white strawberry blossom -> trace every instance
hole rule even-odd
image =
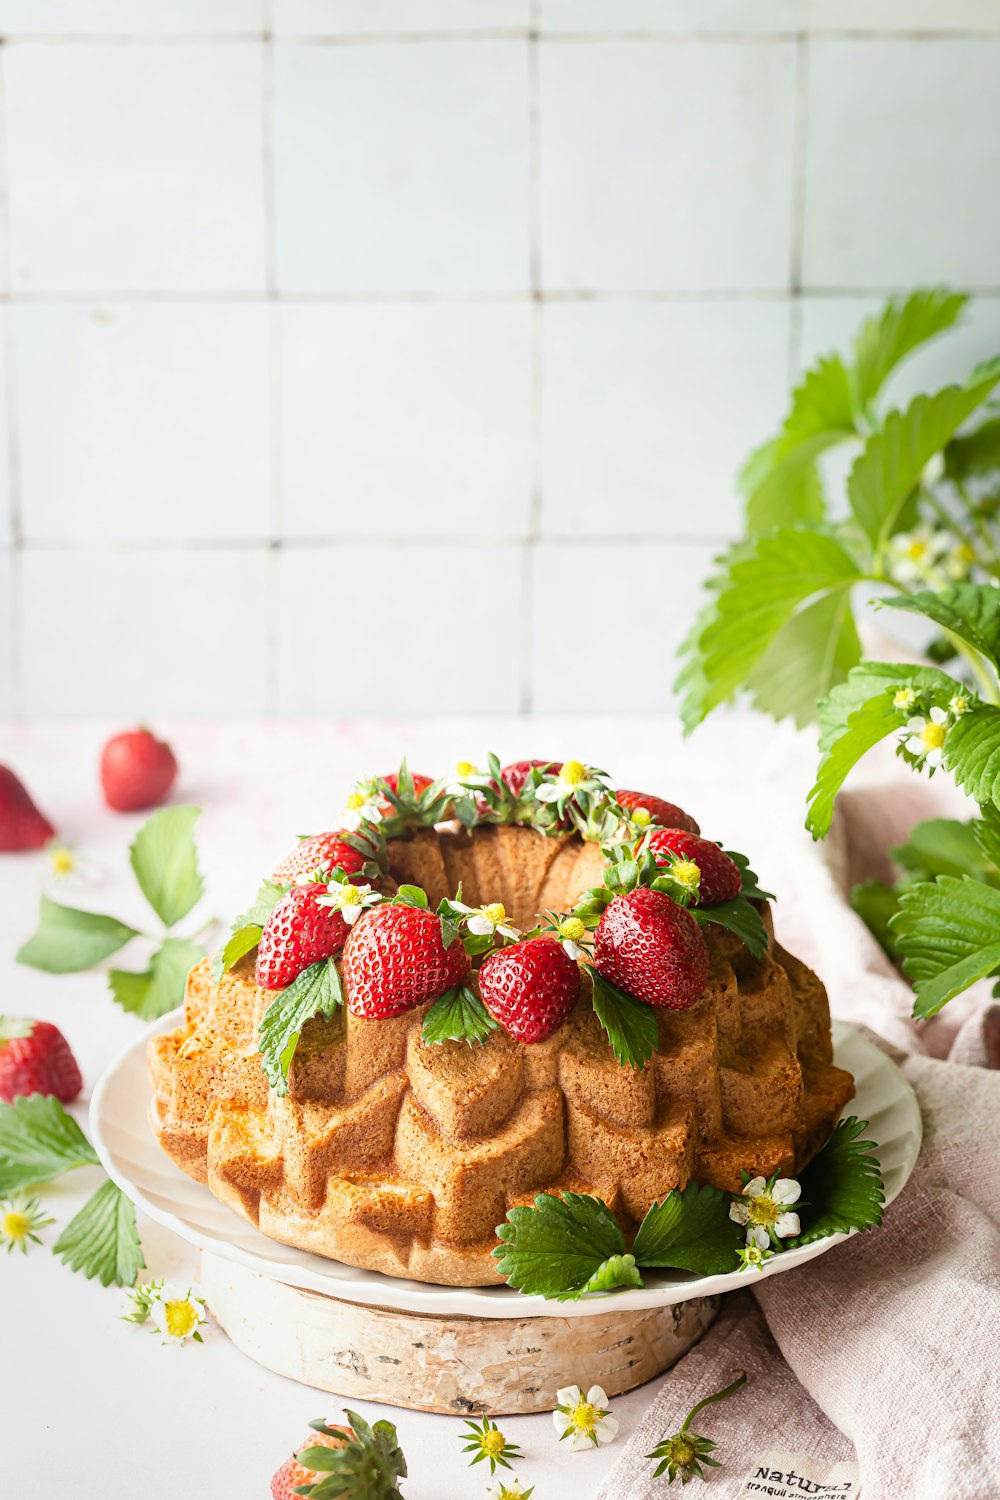
[[[746,1183],[742,1196],[731,1203],[729,1213],[731,1219],[746,1228],[746,1244],[764,1251],[781,1239],[797,1236],[800,1232],[800,1222],[797,1213],[791,1211],[791,1206],[799,1200],[801,1193],[800,1183],[792,1179],[778,1178],[771,1183],[761,1175]]]
[[[579,760],[568,760],[563,765],[553,781],[544,781],[537,787],[536,798],[543,802],[554,802],[573,793],[577,789],[588,784],[592,779],[587,767]]]
[[[450,904],[454,911],[463,914],[468,932],[478,936],[492,936],[496,933],[515,941],[521,937],[521,931],[507,922],[505,907],[502,903],[492,903],[478,907],[471,907],[454,899]]]
[[[942,765],[943,749],[948,731],[948,716],[944,709],[936,706],[930,709],[929,717],[919,716],[911,718],[905,726],[906,737],[903,743],[907,751],[923,764],[934,769]]]
[[[959,718],[969,711],[972,705],[969,697],[963,694],[955,694],[949,701],[949,709],[951,713],[955,718]]]
[[[895,580],[902,584],[915,584],[928,581],[937,565],[950,548],[952,539],[947,532],[937,530],[926,524],[920,524],[911,531],[898,533],[889,541],[888,550],[892,560],[892,574]]]
[[[554,1425],[561,1441],[565,1441],[570,1451],[583,1451],[591,1447],[603,1446],[612,1442],[619,1428],[619,1421],[610,1414],[607,1404],[608,1398],[603,1388],[595,1385],[588,1390],[585,1397],[579,1386],[570,1386],[557,1391],[557,1407],[552,1413]]]
[[[148,1312],[150,1319],[163,1336],[164,1344],[182,1344],[191,1339],[201,1343],[200,1328],[207,1320],[204,1298],[196,1297],[190,1290],[182,1294],[173,1294],[167,1289],[161,1289],[150,1302]]]
[[[572,960],[577,961],[586,956],[587,951],[581,944],[586,931],[585,925],[580,918],[571,916],[561,920],[557,929],[557,937],[567,954]]]
[[[368,884],[355,884],[333,881],[327,886],[327,894],[317,897],[317,904],[339,911],[347,926],[353,926],[363,913],[365,909],[374,905],[382,899],[381,893],[376,891]]]

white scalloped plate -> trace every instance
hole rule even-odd
[[[145,1050],[150,1036],[178,1027],[183,1013],[178,1009],[147,1027],[109,1066],[93,1094],[90,1115],[93,1143],[108,1174],[146,1214],[197,1247],[283,1283],[346,1300],[419,1313],[503,1318],[588,1316],[613,1309],[625,1312],[717,1294],[748,1284],[748,1272],[698,1278],[684,1273],[644,1272],[645,1287],[563,1304],[523,1295],[507,1287],[457,1288],[399,1279],[355,1268],[273,1241],[214,1198],[209,1189],[186,1176],[159,1147],[147,1118],[149,1091]],[[916,1096],[898,1068],[876,1047],[847,1025],[834,1022],[835,1061],[855,1075],[857,1093],[849,1112],[870,1122],[865,1134],[877,1143],[888,1203],[898,1195],[914,1167],[921,1143],[922,1123]],[[776,1255],[759,1275],[778,1275],[822,1254],[848,1236],[840,1234]]]

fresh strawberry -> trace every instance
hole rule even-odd
[[[54,835],[55,831],[52,825],[38,809],[21,781],[9,768],[0,765],[0,852],[14,852],[42,848]]]
[[[164,800],[177,775],[177,762],[169,745],[159,740],[147,729],[142,728],[116,735],[107,742],[101,756],[100,775],[106,803],[114,810],[128,812],[155,806]]]
[[[303,885],[294,885],[275,905],[263,928],[257,950],[256,979],[257,985],[268,990],[285,988],[306,968],[340,950],[344,945],[349,929],[340,911],[320,903],[319,898],[327,893],[326,883],[311,882]]]
[[[308,1448],[319,1446],[337,1449],[346,1449],[355,1436],[349,1427],[338,1427],[338,1436],[313,1431],[296,1450],[296,1454],[282,1465],[271,1480],[271,1500],[302,1500],[296,1493],[295,1486],[315,1483],[321,1477],[317,1472],[307,1468],[298,1462],[298,1454]]]
[[[527,1044],[543,1040],[564,1022],[574,1006],[580,987],[580,969],[555,938],[539,937],[516,943],[493,952],[484,961],[478,975],[481,998],[489,1012],[512,1037]]]
[[[696,866],[699,873],[697,897],[692,904],[702,907],[710,907],[738,897],[742,886],[741,872],[733,860],[716,845],[689,832],[675,828],[660,828],[652,831],[649,837],[649,847],[660,865],[669,869],[673,862],[672,855],[681,863],[674,866],[680,877],[682,870],[685,876],[695,874],[689,869],[683,870],[684,866]]]
[[[594,961],[599,972],[615,986],[650,1004],[678,1009],[687,1008],[701,996],[708,978],[709,965],[706,944],[694,917],[664,893],[643,886],[614,898],[605,910],[594,935]]]
[[[433,778],[422,774],[412,773],[414,797],[418,800],[433,783]],[[398,794],[399,772],[391,772],[376,778],[385,782],[392,792]],[[384,798],[382,806],[388,809],[391,805]]]
[[[399,1014],[463,982],[470,971],[470,959],[461,941],[456,938],[446,950],[443,945],[440,917],[423,908],[404,905],[385,905],[373,908],[355,923],[345,947],[341,966],[349,1009],[359,1017],[382,1018]]]
[[[661,798],[637,791],[621,789],[615,793],[617,802],[629,812],[641,807],[648,812],[650,822],[657,826],[674,829],[683,829],[695,834],[699,833],[699,826],[693,818],[677,806]]]
[[[502,778],[514,796],[518,796],[523,789],[531,770],[537,768],[557,774],[562,768],[562,762],[534,759],[518,761],[504,766],[501,771]]]
[[[275,869],[271,877],[272,881],[281,884],[292,884],[298,877],[311,874],[319,868],[329,873],[338,866],[350,876],[361,873],[365,862],[365,856],[344,840],[342,830],[315,835],[301,840],[297,847],[283,859]]]
[[[83,1082],[79,1067],[66,1039],[58,1028],[48,1022],[0,1016],[0,1099],[10,1103],[17,1096],[38,1093],[55,1096],[64,1103],[72,1102],[81,1093]]]

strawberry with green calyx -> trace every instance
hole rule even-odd
[[[597,768],[589,767],[577,760],[567,760],[558,770],[543,773],[535,791],[535,798],[542,806],[534,820],[534,825],[543,831],[551,833],[574,829],[587,839],[594,839],[599,829],[603,829],[610,821],[616,826],[627,821],[616,809],[613,794],[607,783],[607,773]]]
[[[271,1500],[292,1500],[301,1493],[300,1487],[313,1484],[320,1478],[315,1469],[305,1467],[299,1460],[298,1453],[309,1447],[321,1446],[330,1449],[343,1450],[356,1439],[353,1431],[348,1427],[337,1424],[324,1424],[326,1431],[311,1433],[302,1443],[299,1450],[281,1466],[271,1480]]]
[[[717,845],[684,830],[669,828],[656,828],[648,834],[646,846],[660,867],[690,895],[690,903],[703,908],[715,906],[739,898],[742,888],[742,874],[734,860]]]
[[[566,915],[547,910],[543,915],[544,920],[526,936],[532,937],[551,934],[557,939],[569,957],[576,962],[589,957],[589,949],[585,944],[587,926],[577,915]]]
[[[697,835],[701,831],[695,819],[674,804],[656,796],[632,790],[620,789],[614,793],[617,803],[629,813],[634,824],[640,828],[652,826],[686,830]]]
[[[393,1500],[401,1495],[397,1482],[407,1476],[407,1465],[399,1444],[395,1425],[383,1420],[370,1425],[356,1413],[345,1409],[345,1415],[351,1425],[350,1436],[345,1446],[324,1446],[323,1438],[341,1439],[344,1430],[319,1420],[310,1424],[319,1435],[314,1446],[304,1448],[297,1454],[297,1461],[319,1473],[323,1477],[300,1486],[293,1492],[316,1500]]]
[[[594,937],[594,964],[599,974],[624,993],[652,1005],[685,1010],[703,995],[709,972],[708,952],[702,932],[691,914],[664,892],[639,886],[612,899],[601,917]]]
[[[0,1016],[0,1100],[10,1103],[17,1097],[38,1094],[53,1096],[63,1103],[69,1103],[78,1097],[84,1087],[80,1069],[67,1041],[60,1030],[50,1023],[26,1018]]]
[[[455,769],[450,788],[454,801],[454,816],[469,827],[479,824],[528,825],[537,809],[535,790],[541,781],[543,772],[558,768],[558,763],[545,761],[521,761],[502,768],[497,755],[490,753],[487,758],[487,768],[484,772],[469,762],[460,762]]]
[[[20,779],[7,766],[0,766],[0,852],[6,853],[42,849],[55,835],[55,828],[37,807]]]
[[[487,1010],[509,1035],[527,1045],[542,1040],[564,1023],[575,1005],[580,989],[580,970],[558,940],[551,937],[539,936],[521,941],[492,953],[484,961],[478,973],[480,994]]]
[[[348,1007],[353,1014],[368,1018],[382,1018],[397,1015],[463,984],[472,966],[455,924],[429,910],[426,894],[417,887],[402,886],[394,899],[368,910],[352,929],[344,948],[341,965]]]
[[[405,757],[397,772],[376,776],[374,782],[381,798],[379,806],[382,816],[381,827],[385,838],[393,838],[411,829],[432,826],[448,820],[452,816],[451,797],[447,785],[447,778],[432,779],[425,775],[410,773]]]
[[[327,882],[321,877],[294,885],[276,902],[259,935],[255,975],[258,986],[265,989],[284,989],[307,967],[341,951],[351,928],[340,905],[327,899],[335,889],[338,894],[343,887],[336,881]],[[353,885],[349,888],[363,899],[366,888]]]
[[[305,837],[275,868],[270,878],[273,883],[291,885],[303,876],[308,876],[318,871],[331,872],[338,867],[351,877],[364,875],[372,879],[381,872],[378,861],[363,852],[343,829]]]

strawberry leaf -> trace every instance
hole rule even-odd
[[[52,1096],[35,1094],[19,1097],[12,1103],[0,1102],[0,1196],[6,1197],[20,1188],[49,1181],[76,1167],[99,1164],[98,1157],[77,1122],[68,1114],[59,1100]]]
[[[303,1028],[307,1021],[318,1015],[329,1019],[344,1001],[340,976],[334,958],[327,958],[304,969],[291,984],[277,994],[263,1015],[258,1032],[258,1042],[263,1070],[271,1086],[280,1097],[287,1094],[289,1068]]]
[[[854,339],[853,364],[850,373],[853,398],[858,410],[863,412],[879,392],[889,373],[913,350],[951,327],[956,323],[969,299],[967,294],[952,292],[945,287],[915,290],[904,300],[891,299],[881,312],[866,318]]]
[[[741,885],[740,896],[751,901],[758,901],[765,900],[772,901],[776,899],[772,893],[760,887],[757,875],[750,867],[748,858],[744,855],[735,851],[723,850],[739,869],[741,874]]]
[[[127,1011],[145,1020],[156,1019],[183,1003],[188,972],[205,954],[200,946],[185,939],[169,936],[152,958],[148,971],[136,972],[113,969],[107,974],[114,1000]]]
[[[429,1044],[440,1044],[448,1040],[463,1041],[471,1045],[484,1042],[498,1028],[498,1024],[486,1009],[478,993],[466,986],[456,986],[437,998],[425,1017],[422,1030],[422,1040]]]
[[[606,1033],[614,1055],[621,1065],[640,1070],[647,1063],[659,1042],[659,1028],[657,1019],[651,1007],[618,989],[602,976],[596,968],[589,967],[593,990],[592,998],[595,1012]]]
[[[738,1245],[744,1241],[744,1230],[729,1217],[730,1195],[717,1188],[692,1182],[683,1189],[670,1192],[663,1200],[651,1205],[637,1233],[632,1249],[636,1262],[643,1267],[668,1267],[691,1271],[701,1275],[721,1274],[736,1269]]]
[[[800,1176],[803,1204],[799,1214],[804,1229],[796,1239],[786,1241],[786,1247],[810,1243],[831,1234],[862,1230],[881,1225],[883,1217],[884,1187],[878,1160],[873,1154],[875,1142],[858,1139],[869,1123],[852,1116],[840,1121],[825,1145]]]
[[[968,875],[959,879],[945,875],[932,882],[915,884],[900,895],[900,911],[889,922],[906,973],[913,981],[916,994],[913,1015],[924,1020],[979,979],[992,975],[1000,966],[1000,891]]]
[[[397,892],[389,904],[410,906],[426,910],[430,908],[428,898],[422,888],[409,884],[399,885]]]
[[[106,1180],[63,1230],[52,1250],[72,1269],[80,1271],[89,1279],[97,1278],[104,1285],[132,1286],[145,1263],[137,1234],[134,1206],[115,1183]]]
[[[767,951],[768,938],[761,915],[751,902],[742,897],[708,907],[688,907],[690,914],[701,927],[716,924],[732,932],[741,939],[754,957],[761,957]]]
[[[235,929],[218,956],[219,962],[218,978],[228,971],[245,956],[258,946],[263,928],[259,924],[249,923]]]
[[[1000,664],[1000,591],[993,585],[964,583],[936,592],[928,590],[909,595],[885,598],[875,601],[877,607],[902,610],[923,615],[971,646],[996,666]]]
[[[193,829],[201,810],[190,805],[157,809],[139,831],[130,849],[131,864],[142,892],[166,927],[172,927],[188,913],[202,896],[204,887],[198,868]]]
[[[59,904],[42,895],[40,901],[38,930],[21,947],[16,956],[16,962],[50,973],[70,973],[89,969],[120,949],[137,934],[137,930],[110,917]]]
[[[506,1221],[495,1230],[501,1243],[491,1252],[498,1262],[498,1271],[510,1285],[527,1294],[538,1294],[551,1299],[579,1293],[612,1257],[625,1255],[626,1248],[621,1228],[608,1207],[598,1198],[567,1192],[560,1195],[538,1194],[532,1206],[517,1206],[507,1211]]]

